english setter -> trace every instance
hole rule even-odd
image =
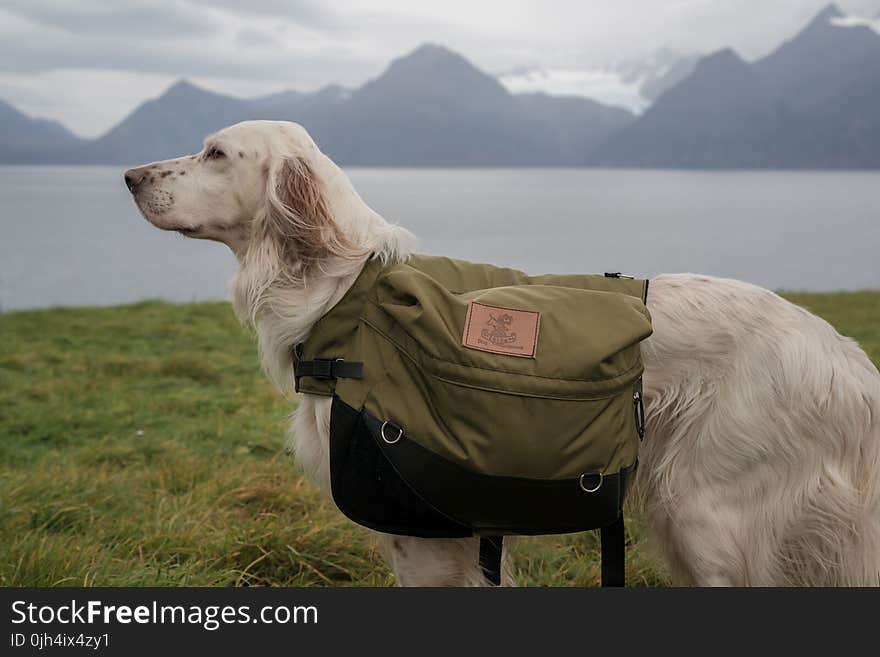
[[[643,346],[647,427],[635,489],[654,546],[665,559],[676,583],[700,585],[880,585],[880,374],[862,350],[820,318],[766,290],[743,282],[689,274],[670,274],[652,279],[648,303],[656,332]],[[322,153],[302,126],[285,122],[247,121],[210,135],[200,153],[134,168],[125,173],[125,181],[145,218],[158,228],[227,244],[241,264],[232,286],[235,313],[257,333],[263,368],[275,385],[289,393],[293,383],[291,346],[303,340],[315,322],[344,295],[369,256],[392,262],[407,258],[413,240],[409,232],[384,220],[361,199],[341,169]],[[420,539],[376,534],[400,585],[485,585],[477,557],[478,539]],[[292,444],[298,461],[312,481],[329,491],[328,455],[330,398],[303,396],[292,421]]]

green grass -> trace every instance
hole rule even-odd
[[[0,586],[105,585],[275,585],[279,586],[388,585],[394,580],[363,530],[344,519],[320,493],[300,476],[284,451],[286,418],[296,402],[281,398],[259,373],[253,338],[238,326],[227,304],[172,305],[152,302],[123,307],[96,309],[61,309],[0,315]],[[596,585],[599,577],[598,536],[591,532],[568,536],[521,539],[512,547],[518,581],[524,585]],[[880,291],[848,294],[796,294],[789,297],[830,320],[843,333],[857,338],[876,362],[880,361]],[[629,522],[628,585],[662,585],[668,581],[661,567],[646,552],[637,520]]]

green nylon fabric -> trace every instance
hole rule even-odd
[[[643,371],[639,343],[651,334],[651,320],[645,304],[647,281],[595,275],[555,275],[529,276],[519,271],[439,257],[416,255],[401,264],[385,266],[371,259],[347,294],[318,322],[301,348],[301,359],[335,358],[364,362],[364,378],[329,380],[305,377],[298,382],[299,392],[337,396],[349,405],[402,428],[407,438],[466,468],[485,474],[543,479],[572,478],[586,472],[614,473],[636,462],[638,438],[632,395]],[[469,301],[541,313],[535,358],[525,358],[473,349],[461,345]]]

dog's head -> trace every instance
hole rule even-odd
[[[271,249],[275,257],[299,271],[305,271],[310,264],[332,255],[348,257],[359,253],[336,216],[330,200],[356,196],[344,175],[317,147],[305,129],[291,122],[247,121],[227,128],[207,138],[201,151],[196,154],[149,164],[125,171],[125,182],[145,218],[158,228],[178,232],[189,237],[215,240],[227,244],[241,260],[254,250]]]

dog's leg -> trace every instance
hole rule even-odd
[[[674,582],[679,585],[706,586],[767,586],[778,585],[773,564],[778,550],[776,537],[761,535],[759,523],[750,520],[748,513],[740,509],[725,507],[718,498],[711,500],[707,499],[691,504],[681,502],[673,517],[663,521],[664,551],[672,572]],[[651,524],[657,526],[657,518],[651,518]]]
[[[686,479],[670,480],[666,489],[655,488],[645,507],[645,515],[655,547],[660,549],[676,584],[704,586],[877,586],[880,582],[880,529],[874,505],[865,505],[863,488],[842,463],[836,464],[830,458],[815,469],[797,473],[795,478],[777,469],[775,474],[763,474],[759,465],[729,482],[715,479],[698,486]]]
[[[398,586],[489,586],[479,564],[479,538],[445,539],[428,539],[376,533],[378,544],[394,574]],[[502,562],[502,585],[512,584],[506,550]]]
[[[785,569],[780,574],[780,580],[802,586],[880,586],[880,509],[867,490],[878,471],[875,467],[870,474],[851,467],[853,462],[842,460],[836,464],[829,459],[813,477],[802,484],[794,495],[800,501],[791,513],[791,520],[785,531],[782,550]]]

